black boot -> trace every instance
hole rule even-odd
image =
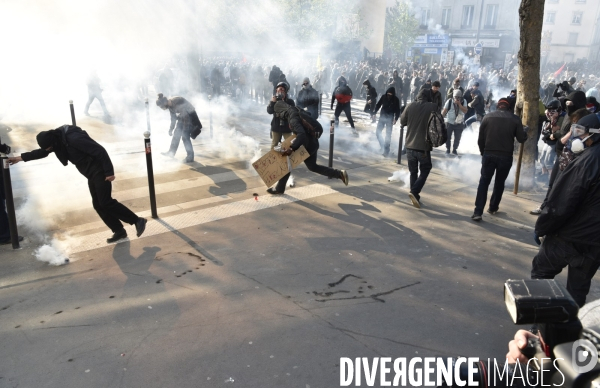
[[[113,243],[118,241],[127,237],[127,233],[125,229],[121,229],[113,234],[113,236],[107,239],[107,243]]]

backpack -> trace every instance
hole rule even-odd
[[[429,146],[433,148],[441,146],[445,144],[447,140],[447,133],[446,128],[443,117],[439,111],[433,110],[430,115],[426,134],[426,142]]]
[[[295,107],[299,114],[299,117],[302,123],[302,125],[309,135],[316,139],[320,138],[323,132],[323,129],[320,123],[308,113],[301,109]]]

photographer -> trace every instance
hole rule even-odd
[[[457,155],[457,148],[458,148],[464,127],[464,117],[468,110],[466,105],[466,101],[462,96],[460,89],[454,89],[453,96],[452,98],[448,98],[442,111],[442,115],[445,119],[447,128],[448,139],[446,143],[446,155],[450,154],[452,136],[454,133],[454,144],[452,150],[452,154]]]
[[[563,268],[568,267],[567,289],[579,306],[583,306],[590,288],[592,279],[600,266],[600,217],[600,184],[600,136],[598,132],[600,121],[597,115],[589,114],[571,126],[570,137],[563,152],[573,156],[563,159],[564,171],[558,173],[535,226],[534,239],[540,247],[538,254],[533,258],[531,274],[532,279],[552,279],[561,272]],[[545,236],[542,244],[539,238]]]
[[[274,109],[275,103],[278,101],[282,101],[290,106],[295,106],[294,102],[291,98],[287,98],[288,84],[284,82],[279,82],[276,87],[276,94],[271,99],[267,108],[267,113],[273,115],[273,118],[271,122],[271,139],[272,137],[271,147],[272,151],[280,142],[282,138],[286,139],[292,135],[287,120],[277,115]]]

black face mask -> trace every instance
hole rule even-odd
[[[570,117],[575,111],[579,110],[573,105],[568,105],[567,108],[567,113]]]

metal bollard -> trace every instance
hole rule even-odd
[[[397,164],[401,164],[401,160],[403,143],[404,125],[403,127],[401,123],[400,137],[399,140],[398,156],[397,160]]]
[[[319,116],[323,115],[322,114],[322,94],[324,93],[320,93],[319,109]]]
[[[213,136],[213,126],[212,117],[211,100],[212,96],[210,95],[208,96],[209,104],[209,117],[210,133],[210,137],[212,140]]]
[[[20,245],[19,243],[14,201],[12,190],[12,188],[8,158],[6,154],[1,154],[3,167],[2,172],[4,185],[6,204],[6,208],[8,216],[10,234],[11,236],[11,241],[13,249],[19,249]]]
[[[150,135],[151,137],[151,128],[149,112],[149,105],[147,97],[145,100],[146,113],[147,121],[147,131],[144,132],[144,145],[146,157],[149,191],[151,210],[151,214],[152,218],[158,218],[157,211],[155,189],[154,179],[153,172],[153,168]]]
[[[329,150],[329,154],[328,167],[332,168],[333,166],[333,161],[334,141],[334,136],[335,120],[331,119],[333,120],[330,120],[330,137]],[[333,178],[328,178],[331,179]]]
[[[70,110],[72,122],[73,127],[74,126],[76,126],[76,122],[74,109],[73,100],[69,100]]]

